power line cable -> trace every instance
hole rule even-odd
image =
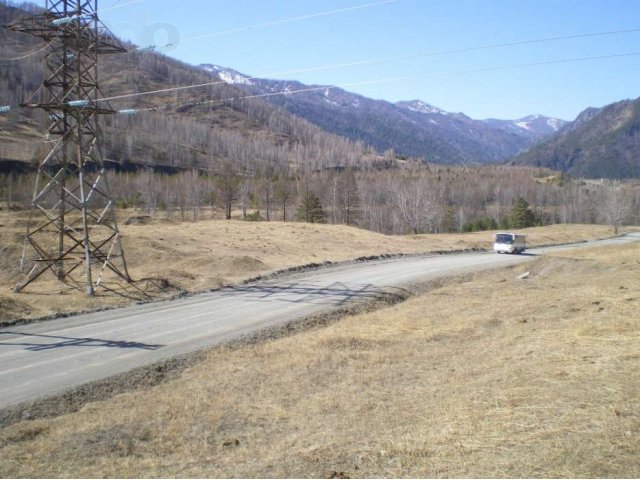
[[[273,76],[353,66],[416,58],[437,55],[443,55],[477,50],[501,48],[529,44],[562,40],[640,32],[640,28],[559,36],[480,46],[476,46],[433,52],[423,52],[418,54],[379,58],[354,62],[319,66],[260,75],[245,78],[249,80],[267,76]],[[228,83],[224,81],[217,81],[191,85],[164,88],[150,91],[119,95],[101,98],[96,101],[114,101],[155,94],[172,92],[218,85]],[[573,61],[581,61],[594,59],[611,58],[622,56],[636,55],[635,53],[618,55],[593,57],[555,61],[549,63],[567,63]],[[340,88],[354,86],[360,86],[370,81],[345,84],[337,87],[318,87],[314,90],[320,90],[330,88]],[[513,66],[498,67],[487,70],[482,69],[469,71],[474,72],[489,71],[498,68],[516,68]],[[527,66],[549,64],[548,62],[538,62],[538,63],[515,65],[518,66]],[[425,78],[425,73],[412,76],[396,78]],[[0,107],[0,113],[7,111],[13,106],[6,106]],[[127,109],[126,111],[136,111],[136,109]],[[307,88],[301,91],[312,91]],[[374,83],[381,82],[374,79]],[[281,94],[275,91],[275,95]],[[442,74],[434,74],[437,76]]]
[[[261,28],[273,26],[304,20],[353,11],[370,8],[396,2],[400,0],[384,0],[376,2],[360,5],[322,12],[297,16],[279,20],[243,27],[207,34],[195,36],[182,40],[184,42],[193,41],[236,33],[244,32]]]
[[[245,77],[248,80],[300,73],[343,68],[412,59],[426,57],[493,49],[547,42],[572,39],[633,33],[640,33],[640,28],[630,29],[558,36],[479,46],[475,46],[432,52],[425,52],[409,55],[404,55],[341,63],[317,66],[278,72],[274,72]],[[102,101],[110,101],[169,92],[224,84],[228,82],[219,81],[183,86],[171,87],[144,92],[120,95],[103,98]]]
[[[348,88],[356,86],[360,86],[421,78],[427,78],[445,76],[449,76],[505,70],[535,66],[539,66],[587,61],[639,56],[640,52],[632,52],[628,53],[615,54],[554,60],[528,63],[449,72],[390,77],[342,84],[338,85],[311,87],[302,89],[241,96],[224,99],[190,102],[182,104],[169,104],[160,106],[137,109],[133,108],[117,110],[121,114],[133,114],[141,112],[158,110],[170,108],[183,108],[189,106],[196,106],[217,103],[222,103],[239,100],[271,97],[274,96],[317,91]],[[0,106],[0,113],[5,113],[11,110],[13,106]],[[96,100],[101,101],[113,100],[114,96]],[[75,101],[82,107],[89,102]],[[30,107],[24,104],[20,107]],[[156,92],[141,92],[144,93],[158,93]],[[138,94],[130,94],[135,97]]]
[[[225,99],[209,100],[197,102],[192,102],[176,105],[176,104],[138,109],[131,109],[119,110],[118,113],[125,114],[132,114],[140,112],[154,111],[164,109],[173,108],[177,109],[181,108],[228,102],[242,100],[264,98],[282,95],[337,89],[343,89],[352,87],[424,78],[461,75],[476,73],[514,69],[519,68],[579,62],[636,56],[640,56],[640,52],[631,52],[629,53],[584,57],[564,59],[500,66],[440,73],[421,74],[391,77],[347,83],[339,85],[327,86],[311,87],[295,90],[289,90],[259,94],[247,95]]]
[[[15,61],[22,60],[29,57],[36,55],[44,51],[50,47],[52,42],[47,42],[44,46],[37,49],[29,53],[19,56],[11,58],[0,58],[0,61],[5,62]]]
[[[121,4],[113,5],[110,7],[103,8],[95,12],[98,16],[104,12],[136,4],[144,2],[144,0],[132,0],[128,2]]]
[[[463,48],[429,52],[423,52],[415,54],[384,57],[366,60],[312,67],[287,72],[259,75],[263,78],[266,76],[296,73],[303,73],[324,70],[366,65],[426,57],[460,53],[501,48],[548,42],[573,39],[603,36],[623,34],[640,32],[640,28],[629,29],[581,34],[576,34],[550,37],[495,44],[491,44],[480,46],[463,47]],[[260,78],[257,76],[247,78],[249,79]]]
[[[303,15],[242,27],[221,31],[189,37],[181,40],[180,43],[196,41],[235,33],[239,33],[272,26],[331,15],[375,7],[386,4],[394,3],[401,0],[384,0],[378,2],[360,5],[322,12]],[[153,51],[162,48],[174,47],[175,43],[167,43],[165,44],[154,44],[138,47],[130,52]]]

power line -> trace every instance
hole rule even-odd
[[[276,96],[327,90],[339,89],[343,89],[352,87],[409,80],[420,78],[432,78],[444,76],[450,76],[506,70],[528,67],[570,63],[636,56],[640,56],[640,52],[629,52],[631,53],[616,54],[586,57],[563,59],[483,68],[449,72],[389,77],[330,86],[309,87],[303,89],[248,95],[219,100],[209,100],[197,102],[189,102],[184,104],[174,105],[167,105],[137,109],[133,109],[119,110],[118,113],[125,114],[134,114],[140,112],[155,111],[170,108],[180,108],[227,102],[250,99],[266,98]]]
[[[302,15],[294,17],[258,24],[245,27],[241,27],[224,31],[196,36],[190,37],[183,40],[183,42],[200,40],[206,38],[210,38],[235,33],[245,32],[256,29],[304,20],[353,11],[364,9],[397,2],[398,0],[384,0],[378,2],[349,7],[328,11],[317,13]]]
[[[309,14],[277,20],[219,32],[190,37],[182,40],[183,43],[193,41],[236,33],[298,21],[364,9],[397,2],[398,0],[384,0],[382,1],[323,12]],[[48,44],[43,47],[21,56],[10,58],[0,58],[0,61],[16,61],[24,59],[37,54],[47,49],[51,45]],[[145,0],[133,0],[128,2],[101,9],[98,13],[124,7],[143,2]],[[162,45],[150,45],[138,48],[133,51],[150,51],[159,48],[174,46],[174,44],[170,43]]]
[[[231,34],[244,32],[266,27],[326,16],[374,7],[387,4],[394,3],[401,0],[384,0],[378,2],[360,5],[322,12],[302,15],[263,23],[221,31],[189,37],[181,40],[180,43],[195,41]],[[153,44],[135,48],[132,52],[151,51],[162,48],[174,47],[175,43],[169,43],[165,44]]]
[[[303,73],[324,70],[367,65],[426,57],[460,53],[509,47],[563,40],[603,36],[640,32],[640,28],[630,29],[569,35],[550,37],[535,39],[478,46],[465,47],[458,49],[454,49],[430,52],[423,52],[415,54],[384,57],[366,60],[313,67],[286,72],[259,75],[261,77],[294,73]],[[249,79],[260,78],[257,76],[247,78]]]
[[[557,36],[479,46],[475,46],[431,52],[423,52],[415,54],[387,57],[344,63],[331,64],[257,75],[245,78],[248,80],[283,75],[333,69],[404,60],[432,56],[452,54],[473,51],[502,48],[553,41],[623,34],[640,32],[640,28]],[[190,85],[171,87],[142,92],[111,96],[98,99],[98,101],[114,101],[155,94],[166,93],[225,84],[225,81],[216,80],[216,81]],[[636,55],[636,53],[564,60],[548,62],[542,62],[512,66],[466,71],[467,72],[479,72],[507,68],[515,68],[521,66],[529,66],[556,63],[568,63],[568,62]],[[314,90],[321,90],[329,88],[340,88],[365,85],[371,83],[380,83],[392,80],[374,80],[370,81],[350,83],[335,87],[318,87]],[[395,77],[399,79],[424,78],[432,74],[419,74],[406,77]],[[447,74],[433,74],[435,76],[452,74]],[[8,105],[1,108],[12,108]],[[308,88],[301,91],[310,91]],[[275,91],[274,95],[281,94]]]
[[[231,34],[244,32],[266,27],[326,16],[349,12],[378,6],[393,3],[401,0],[384,0],[378,2],[360,5],[322,12],[303,15],[242,27],[189,37],[181,40],[180,43],[195,41]],[[133,52],[148,51],[153,51],[162,48],[174,47],[175,43],[169,43],[165,44],[155,44],[139,47],[133,50]]]
[[[101,9],[96,12],[99,16],[100,15],[104,12],[124,7],[129,6],[135,4],[144,2],[144,0],[132,0],[126,3],[114,5],[110,7],[104,8]]]
[[[248,80],[300,73],[343,68],[419,58],[423,57],[444,55],[474,51],[486,50],[562,40],[603,36],[623,34],[640,32],[640,28],[630,29],[558,36],[479,46],[475,46],[431,52],[423,52],[415,54],[387,57],[343,63],[324,65],[291,70],[280,72],[274,72],[245,77]],[[217,81],[184,86],[170,87],[149,91],[107,97],[101,100],[107,101],[119,100],[141,96],[185,90],[217,85],[228,83],[226,81]]]
[[[21,60],[38,54],[44,51],[50,47],[51,46],[51,42],[47,42],[44,46],[37,49],[31,52],[17,57],[9,58],[0,58],[0,61],[6,62],[13,61]]]
[[[116,113],[125,114],[133,114],[170,108],[183,108],[189,106],[196,106],[248,99],[265,98],[275,96],[317,91],[339,89],[375,84],[409,80],[420,78],[432,78],[444,76],[451,76],[514,69],[527,67],[559,64],[627,57],[639,56],[640,52],[625,53],[544,61],[483,68],[440,73],[420,74],[382,78],[348,83],[330,86],[307,87],[303,89],[247,95],[225,99],[210,100],[180,104],[170,104],[154,107],[121,109]],[[5,113],[11,111],[13,107],[9,105],[0,106],[0,113]],[[109,97],[96,100],[97,102],[111,100],[117,97]],[[83,108],[87,106],[79,101],[75,101],[78,107]],[[142,92],[142,94],[159,93],[156,91],[151,92]],[[162,91],[174,91],[174,89],[165,89]],[[18,107],[31,107],[23,104]],[[139,94],[131,94],[127,96],[135,96]],[[215,84],[226,82],[216,82]]]

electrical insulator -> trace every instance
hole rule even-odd
[[[72,15],[74,16],[58,18],[52,21],[51,24],[55,26],[65,25],[78,18],[80,17],[77,15]]]
[[[73,100],[75,101],[70,101],[66,104],[71,107],[84,107],[89,105],[89,100]]]

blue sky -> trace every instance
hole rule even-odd
[[[461,111],[474,118],[516,118],[529,114],[538,113],[570,120],[585,108],[640,96],[640,56],[634,56],[479,72],[481,69],[578,58],[640,52],[640,32],[556,41],[376,63],[364,66],[324,70],[280,76],[271,74],[311,67],[418,54],[560,36],[640,28],[640,0],[398,0],[375,6],[267,26],[258,25],[296,17],[376,3],[381,0],[170,0],[146,0],[126,6],[133,0],[100,0],[101,19],[116,33],[140,45],[174,43],[174,47],[165,50],[167,54],[191,64],[212,63],[232,68],[249,75],[296,79],[305,83],[339,85],[413,75],[410,79],[353,86],[345,89],[370,97],[392,101],[420,99],[449,111]]]

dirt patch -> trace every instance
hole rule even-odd
[[[123,223],[125,224],[123,225],[148,225],[152,223],[152,217],[149,215],[132,215],[127,218]]]
[[[265,263],[253,257],[248,256],[247,255],[234,258],[230,261],[231,267],[235,269],[240,269],[241,271],[245,271],[249,272],[254,271],[260,271],[268,268]]]

